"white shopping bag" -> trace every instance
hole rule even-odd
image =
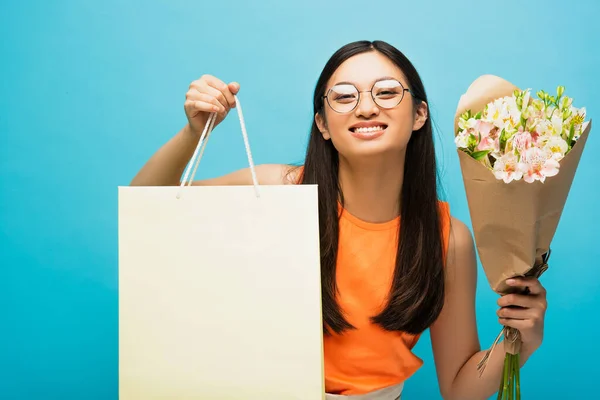
[[[316,400],[324,397],[321,297],[317,189],[314,185],[260,186],[254,176],[255,186],[119,187],[119,392],[121,400],[172,399]],[[196,169],[201,152],[195,154],[187,171]],[[238,104],[244,138],[247,142],[241,111]],[[199,145],[208,137],[206,128]],[[249,160],[253,171],[250,151],[247,145]]]

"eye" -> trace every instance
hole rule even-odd
[[[379,98],[392,98],[401,95],[403,91],[403,87],[399,81],[390,79],[391,80],[383,80],[376,83],[373,89],[375,96]]]
[[[352,85],[346,84],[340,84],[333,87],[330,91],[330,99],[336,102],[347,103],[355,101],[358,97],[358,92],[356,88]]]
[[[386,100],[390,99],[394,99],[400,96],[402,96],[401,95],[400,91],[388,90],[382,90],[378,92],[377,92],[375,96],[378,99]]]
[[[351,102],[356,100],[356,96],[352,94],[335,94],[333,100],[335,101],[343,103]]]

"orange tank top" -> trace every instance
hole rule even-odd
[[[325,386],[327,393],[348,395],[363,394],[403,382],[418,370],[424,362],[411,351],[421,335],[386,331],[370,322],[370,318],[382,310],[387,295],[391,286],[397,248],[397,234],[400,221],[399,217],[389,222],[376,224],[363,221],[343,210],[340,220],[338,254],[336,273],[339,292],[338,301],[348,320],[357,329],[346,331],[341,335],[324,336],[324,352]],[[450,226],[449,204],[439,201],[442,218],[444,254],[447,250]]]

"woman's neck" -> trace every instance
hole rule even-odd
[[[339,177],[344,199],[344,207],[349,213],[362,220],[373,223],[380,223],[389,221],[397,217],[400,212],[400,195],[403,183],[404,167],[404,155],[393,159],[383,158],[350,163],[341,157],[339,163]]]

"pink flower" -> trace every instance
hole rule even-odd
[[[497,179],[502,179],[505,183],[509,183],[513,180],[520,180],[523,174],[522,169],[519,165],[517,156],[513,153],[507,153],[495,161],[493,170],[494,174]]]
[[[496,150],[496,141],[492,138],[488,136],[489,137],[482,138],[476,148],[477,151],[492,150]]]
[[[559,171],[559,162],[552,157],[552,153],[543,150],[537,147],[531,147],[524,151],[521,158],[522,164],[523,179],[527,182],[531,183],[537,180],[544,182],[546,177],[555,176]]]
[[[480,135],[481,139],[476,148],[477,151],[492,150],[496,150],[496,137],[498,130],[492,123],[481,120],[478,120],[475,127],[476,132]]]
[[[531,147],[532,143],[533,143],[533,139],[532,135],[528,132],[519,132],[513,136],[513,147],[519,151],[519,153],[523,153],[523,151]]]
[[[478,120],[476,124],[475,129],[480,133],[482,137],[486,137],[489,136],[491,131],[495,128],[494,124],[483,120]]]

